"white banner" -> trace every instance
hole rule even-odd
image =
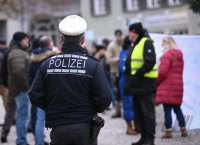
[[[200,35],[169,35],[174,38],[179,48],[182,50],[184,58],[184,72],[183,76],[184,80],[184,94],[183,103],[181,107],[186,118],[186,127],[189,129],[196,129],[200,128],[200,99]],[[162,50],[163,49],[161,45],[163,36],[167,36],[164,34],[150,34],[151,38],[153,39],[156,50],[158,61]]]

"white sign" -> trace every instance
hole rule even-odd
[[[183,112],[186,117],[186,127],[189,129],[196,129],[200,128],[200,117],[199,113],[200,107],[200,96],[199,98],[200,92],[200,46],[199,44],[200,40],[200,36],[196,35],[169,35],[174,38],[179,48],[182,50],[184,58],[184,72],[183,76],[184,82],[184,94],[182,108]],[[151,38],[154,40],[154,44],[156,49],[157,56],[159,57],[161,53],[162,49],[161,42],[162,38],[167,35],[159,34],[150,34]]]
[[[188,23],[188,16],[187,12],[177,12],[175,13],[166,13],[154,15],[148,16],[147,15],[144,19],[144,23],[143,23],[146,28],[158,27],[162,26],[177,25],[181,24],[182,25]]]

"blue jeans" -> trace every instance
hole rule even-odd
[[[172,127],[172,119],[171,110],[173,109],[179,122],[179,126],[182,128],[183,127],[185,127],[185,121],[180,105],[164,104],[163,103],[165,118],[165,125],[166,129],[171,129]]]
[[[37,109],[37,118],[35,128],[35,135],[36,145],[44,145],[44,127],[45,117],[45,113],[42,109],[38,108]]]
[[[17,145],[27,145],[27,141],[26,137],[28,125],[28,123],[30,115],[30,102],[27,92],[20,92],[20,93],[16,98],[16,114],[17,112],[16,121],[16,125],[17,139],[16,141]]]

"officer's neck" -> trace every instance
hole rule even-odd
[[[67,53],[74,53],[75,52],[84,53],[84,49],[82,48],[80,44],[72,43],[64,43],[62,46],[62,52]]]

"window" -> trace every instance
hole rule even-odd
[[[160,0],[147,0],[147,7],[150,8],[159,8],[160,6]]]
[[[186,28],[184,29],[176,30],[172,30],[171,34],[179,35],[188,34],[188,29]]]
[[[168,0],[168,4],[172,6],[181,4],[180,0]]]
[[[138,4],[138,0],[124,0],[126,1],[122,0],[126,3],[124,3],[124,7],[125,11],[131,12],[132,11],[137,11],[139,8]]]
[[[29,31],[33,38],[39,38],[39,37],[44,35],[51,36],[56,46],[57,45],[59,44],[59,37],[58,33],[59,33],[56,28],[57,28],[58,22],[58,20],[56,19],[51,19],[45,18],[48,16],[44,15],[41,15],[40,13],[41,18],[37,19],[38,17],[38,15],[37,15],[31,20],[30,27],[30,31]]]
[[[92,0],[92,9],[93,15],[98,16],[107,15],[110,11],[110,0]]]

